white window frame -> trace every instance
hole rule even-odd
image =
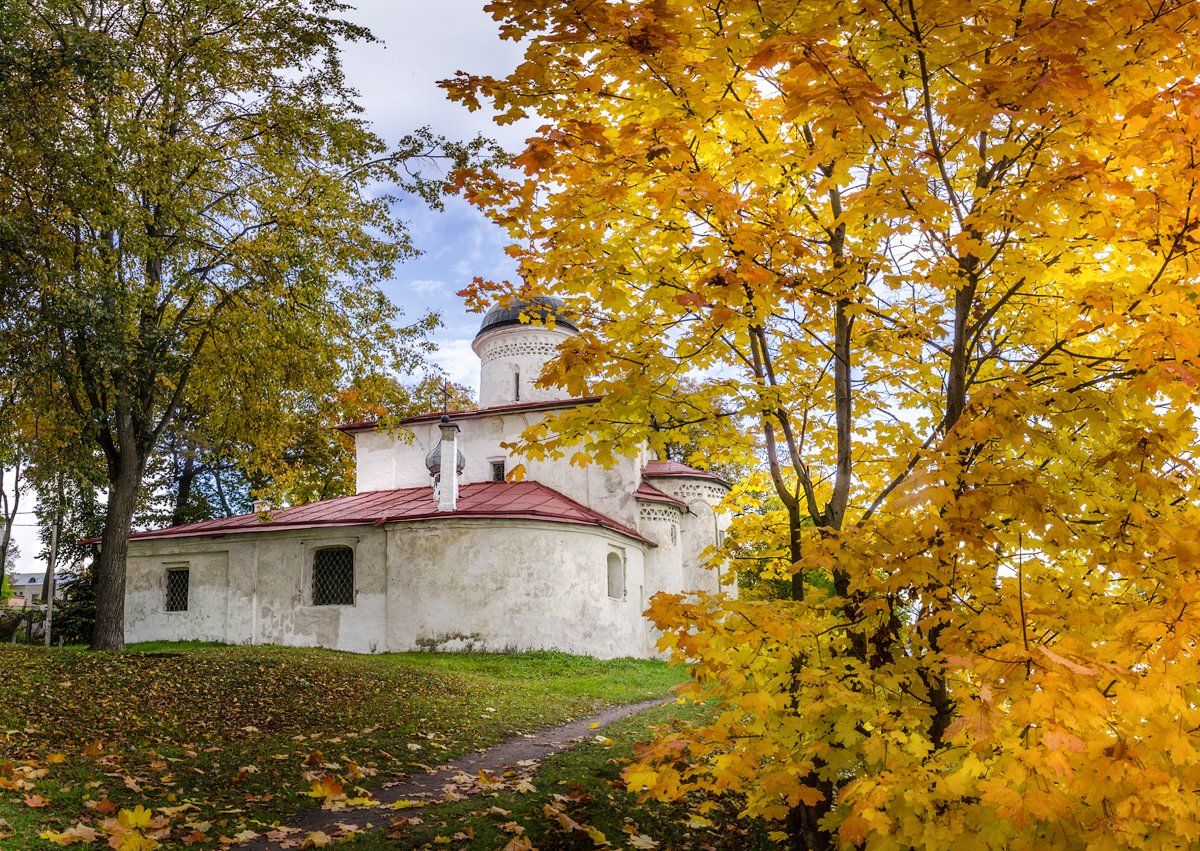
[[[493,457],[488,459],[489,469],[489,481],[496,482],[505,482],[508,470],[506,457],[501,456],[499,457]],[[498,464],[501,468],[504,474],[498,480],[495,476],[496,468]]]

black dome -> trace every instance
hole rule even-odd
[[[427,468],[432,475],[440,474],[441,464],[441,454],[443,443],[440,441],[427,455],[425,461]],[[465,467],[466,461],[461,449],[456,453],[456,466],[457,472],[461,474]]]
[[[520,320],[523,314],[528,315],[531,321],[545,322],[549,317],[554,317],[555,326],[577,331],[577,326],[570,320],[559,315],[564,303],[561,299],[551,296],[538,296],[531,300],[516,301],[507,306],[498,303],[485,314],[476,337],[490,330],[502,327],[529,324]]]

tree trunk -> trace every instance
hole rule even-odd
[[[801,564],[802,554],[801,543],[802,525],[799,506],[797,502],[792,502],[786,506],[788,514],[789,526],[789,557],[793,570],[791,578],[791,599],[798,602],[804,600],[806,592],[804,570],[797,567]]]
[[[791,808],[788,813],[785,824],[789,839],[789,845],[792,851],[832,851],[836,846],[832,834],[820,827],[819,818],[830,809],[830,802],[822,802],[816,807],[802,805]]]
[[[187,510],[191,492],[197,473],[197,469],[194,457],[190,449],[185,450],[182,470],[180,472],[176,482],[176,493],[171,522],[171,526],[178,526],[187,521]]]
[[[214,465],[213,474],[216,491],[222,508],[223,516],[227,517],[231,516],[232,512],[224,490],[221,466],[219,463]]]
[[[831,810],[834,791],[832,782],[821,778],[816,770],[806,775],[801,782],[806,787],[819,790],[825,798],[813,804],[801,803],[790,808],[785,821],[785,826],[792,851],[827,851],[836,847],[832,835],[820,827],[820,820]],[[802,523],[798,501],[787,505],[789,520],[789,550],[793,566],[800,565],[802,556],[801,547]],[[803,601],[806,595],[804,570],[796,569],[792,575],[791,596],[793,601]],[[799,678],[804,663],[804,658],[796,657],[793,661],[793,683]],[[799,714],[804,710],[793,688],[793,711]]]
[[[13,493],[11,499],[0,480],[0,504],[3,515],[2,520],[3,526],[0,532],[0,577],[6,572],[8,565],[8,558],[11,545],[12,531],[19,508],[21,493],[21,461],[19,457],[14,463],[13,472]],[[0,477],[4,472],[0,470]]]
[[[100,551],[95,563],[96,587],[96,606],[95,629],[91,647],[95,650],[119,650],[124,648],[124,612],[127,550],[141,477],[141,466],[133,456],[133,451],[128,449],[118,455],[116,468],[110,478],[104,528],[101,538]]]

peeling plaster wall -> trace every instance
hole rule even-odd
[[[389,645],[395,649],[458,650],[508,650],[553,649],[605,658],[646,655],[643,545],[605,530],[550,522],[446,520],[396,524],[389,532],[391,610]],[[623,557],[626,571],[626,598],[618,600],[607,596],[607,557],[614,550]]]
[[[646,603],[644,545],[603,529],[561,523],[448,519],[396,524],[386,528],[369,526],[131,542],[127,570],[126,641],[199,640],[326,647],[355,652],[394,650],[505,650],[554,649],[604,658],[652,655],[647,624],[641,615]],[[333,544],[355,549],[355,604],[351,606],[310,606],[312,552]],[[165,612],[166,569],[186,565],[190,572],[188,612]],[[607,596],[607,557],[614,550],[625,560],[626,596],[618,601]]]
[[[719,534],[723,535],[731,519],[727,513],[716,509],[727,492],[726,486],[709,480],[681,476],[677,477],[656,477],[651,481],[655,487],[687,504],[689,510],[682,515],[680,533],[681,589],[731,593],[736,596],[736,583],[719,585],[717,570],[705,566],[702,556],[706,549],[717,544]]]
[[[660,502],[641,501],[638,531],[659,546],[647,550],[645,557],[645,599],[647,608],[656,593],[679,593],[685,589],[681,528],[686,512],[682,507]],[[646,649],[648,655],[656,653],[656,641],[662,634],[646,619]]]
[[[131,541],[127,563],[125,609],[126,642],[178,639],[242,643],[248,639],[248,617],[241,623],[247,601],[231,582],[230,566],[237,558],[228,546],[209,542],[175,546],[164,543],[156,545],[155,557],[143,557],[144,547]],[[168,569],[186,566],[190,572],[188,610],[184,612],[166,612],[166,574]]]
[[[372,527],[342,527],[333,529],[286,532],[264,532],[197,539],[130,541],[125,611],[126,641],[173,640],[210,640],[238,644],[270,643],[298,646],[321,646],[357,652],[383,651],[386,613],[385,531]],[[335,545],[350,546],[355,552],[355,606],[310,606],[312,553],[315,549]],[[183,566],[190,568],[189,603],[187,612],[165,612],[166,569]]]
[[[384,650],[383,638],[386,622],[385,531],[374,527],[342,527],[325,530],[308,530],[292,533],[258,533],[258,619],[256,643],[327,647],[358,652],[376,652]],[[311,569],[315,549],[337,545],[350,546],[355,552],[355,604],[351,606],[312,606]]]

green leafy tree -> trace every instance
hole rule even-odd
[[[150,0],[137,4],[30,0],[0,16],[0,260],[6,303],[0,332],[19,342],[34,401],[102,462],[106,512],[96,564],[96,649],[121,648],[126,548],[148,465],[183,412],[270,435],[278,413],[337,386],[339,377],[412,368],[432,318],[407,325],[375,285],[411,248],[379,187],[395,186],[432,199],[443,189],[441,179],[423,179],[418,169],[442,157],[457,166],[484,147],[449,145],[421,130],[391,150],[364,124],[338,58],[343,44],[372,39],[370,32],[339,17],[346,7],[332,0]]]

